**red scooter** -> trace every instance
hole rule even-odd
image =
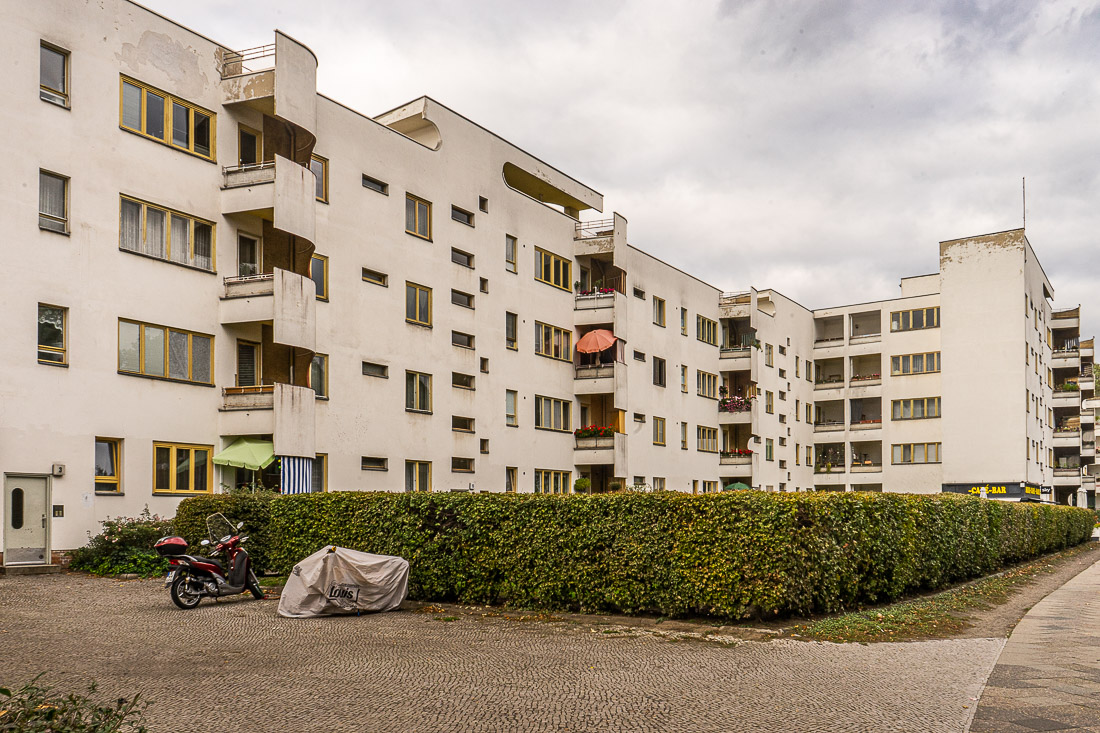
[[[251,568],[248,554],[241,546],[249,537],[237,534],[243,523],[238,523],[235,528],[221,513],[208,516],[207,523],[210,539],[201,541],[202,546],[214,545],[213,555],[224,552],[226,563],[210,557],[186,555],[187,543],[183,538],[174,536],[162,538],[154,545],[159,554],[168,558],[171,567],[164,586],[169,588],[172,601],[181,609],[194,609],[204,597],[216,598],[240,594],[248,590],[255,599],[263,599],[263,593]]]

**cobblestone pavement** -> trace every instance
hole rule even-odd
[[[147,716],[154,731],[772,731],[900,731],[915,733],[964,730],[980,688],[1005,642],[996,638],[865,645],[838,645],[785,640],[728,644],[600,633],[587,624],[527,622],[491,617],[449,617],[406,611],[360,617],[296,620],[277,617],[275,602],[238,598],[216,604],[206,599],[195,611],[176,610],[158,581],[120,581],[71,575],[0,578],[0,683],[17,684],[44,670],[50,682],[71,690],[93,677],[108,698],[140,692],[154,702]]]
[[[1002,652],[983,692],[970,730],[974,732],[1029,733],[1036,731],[1100,731],[1100,563],[1096,563],[1036,604],[1015,627]]]

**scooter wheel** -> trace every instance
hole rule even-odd
[[[192,609],[196,607],[201,600],[201,594],[192,593],[189,587],[189,577],[185,575],[179,575],[173,582],[170,588],[170,595],[173,603],[182,609]]]
[[[260,600],[264,598],[264,594],[258,583],[256,576],[250,571],[249,572],[248,589],[251,593],[254,599]]]

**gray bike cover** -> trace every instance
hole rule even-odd
[[[302,560],[294,567],[282,592],[278,609],[279,614],[286,617],[299,618],[370,611],[385,611],[397,608],[407,595],[409,567],[408,561],[399,557],[370,554],[336,546],[328,546]]]

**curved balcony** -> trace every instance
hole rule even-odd
[[[251,323],[270,323],[273,328],[273,342],[280,344],[315,351],[316,339],[316,286],[309,278],[276,267],[273,273],[242,277],[225,278],[225,293],[219,306],[219,322],[224,325]]]
[[[279,383],[252,387],[228,387],[223,389],[223,404],[219,416],[219,433],[224,436],[257,435],[273,435],[275,455],[306,456],[315,456],[315,414],[316,394],[311,388]]]

